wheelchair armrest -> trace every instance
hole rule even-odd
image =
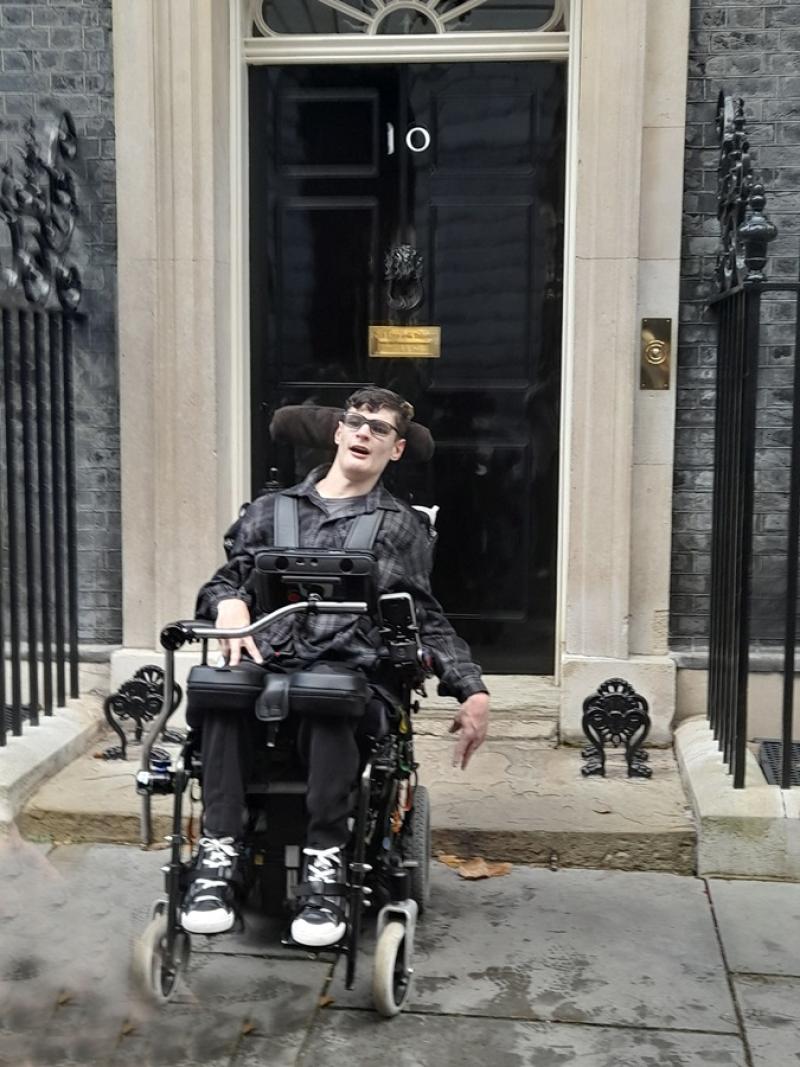
[[[169,652],[177,651],[187,642],[214,638],[227,640],[248,637],[259,633],[272,623],[285,616],[299,613],[314,614],[367,614],[369,609],[366,601],[336,602],[310,598],[300,602],[288,604],[258,618],[246,626],[238,628],[220,628],[208,620],[186,620],[170,623],[161,630],[160,641],[163,648]]]

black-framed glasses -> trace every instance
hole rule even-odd
[[[369,428],[372,435],[378,438],[387,438],[392,431],[400,437],[399,431],[396,426],[381,419],[372,419],[355,412],[347,412],[342,416],[342,421],[345,426],[352,430],[357,430],[366,424]]]

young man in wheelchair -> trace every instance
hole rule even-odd
[[[442,694],[454,696],[461,702],[450,731],[458,734],[453,761],[463,768],[486,737],[489,708],[488,692],[466,644],[456,635],[429,589],[430,538],[418,513],[393,497],[380,483],[386,466],[402,457],[413,407],[387,389],[371,387],[353,393],[335,432],[336,453],[330,468],[319,467],[285,494],[297,499],[298,544],[305,548],[342,549],[359,516],[379,512],[381,517],[373,548],[377,561],[378,594],[406,592],[413,597],[422,644],[432,652]],[[376,694],[362,719],[313,716],[303,721],[298,737],[308,774],[306,803],[308,821],[301,882],[314,891],[301,897],[290,931],[295,942],[315,949],[332,945],[342,938],[346,927],[335,889],[346,880],[342,850],[347,843],[351,793],[360,765],[359,739],[375,729],[383,709]],[[216,934],[231,929],[235,922],[234,897],[245,817],[245,793],[252,766],[254,717],[206,710],[202,726],[203,778],[203,831],[181,912],[181,924],[188,933]],[[231,666],[245,656],[280,670],[296,670],[317,663],[334,662],[372,674],[376,668],[380,638],[374,626],[357,616],[320,614],[279,620],[259,636],[222,643]],[[259,497],[246,512],[237,529],[228,561],[199,592],[196,616],[213,620],[219,629],[247,627],[253,607],[252,578],[257,554],[276,543],[276,495]]]

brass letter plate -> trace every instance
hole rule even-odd
[[[373,358],[440,358],[441,326],[405,326],[369,325],[368,355]]]
[[[640,388],[647,390],[668,390],[670,386],[671,346],[671,330],[672,320],[667,318],[642,318],[641,329]]]

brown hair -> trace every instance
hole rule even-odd
[[[414,417],[414,407],[398,394],[388,389],[375,386],[367,386],[356,391],[346,400],[346,409],[354,408],[358,409],[365,408],[371,412],[376,412],[381,408],[389,409],[396,415],[397,427],[400,438],[405,438],[409,424]]]

